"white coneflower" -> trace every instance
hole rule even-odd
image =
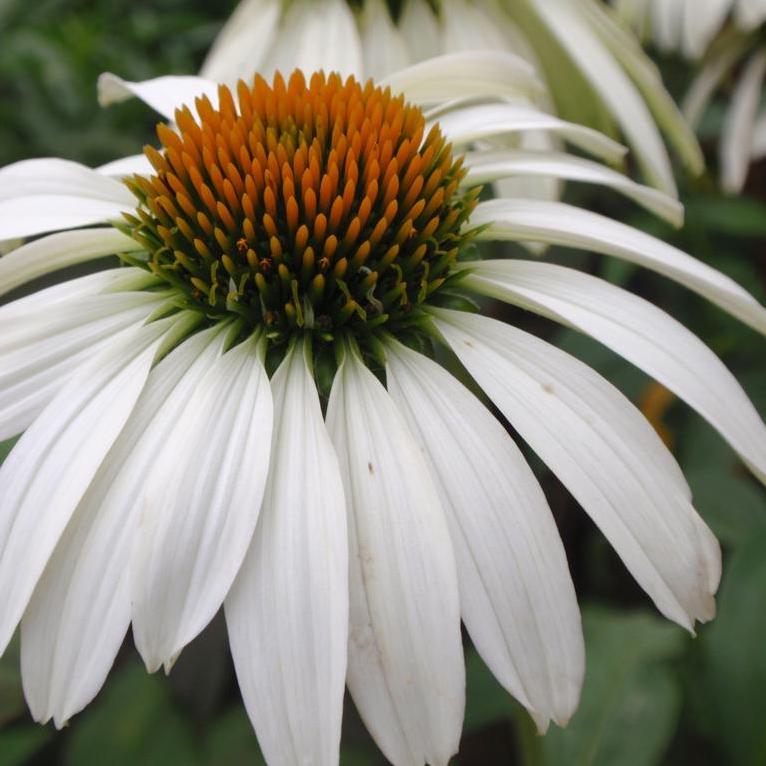
[[[622,30],[598,0],[441,0],[434,5],[426,0],[406,0],[395,24],[384,0],[364,0],[355,13],[346,0],[243,0],[223,29],[203,67],[201,76],[232,84],[239,78],[297,67],[309,72],[321,69],[379,79],[405,66],[446,52],[501,50],[525,57],[542,72],[557,113],[563,118],[613,134],[622,132],[649,184],[674,195],[676,189],[671,166],[660,131],[664,132],[694,174],[702,171],[702,158],[695,139],[663,85],[659,73],[633,36]],[[525,135],[526,147],[551,149],[550,136]],[[537,182],[538,196],[555,197],[555,189]]]
[[[700,70],[685,99],[684,112],[693,127],[698,124],[715,93],[733,73],[737,74],[730,105],[727,110],[721,134],[719,150],[721,170],[721,183],[726,192],[737,193],[744,187],[751,162],[766,157],[766,110],[761,108],[764,80],[766,76],[766,53],[759,30],[766,18],[766,2],[762,0],[718,0],[707,2],[691,0],[615,0],[615,5],[625,20],[641,31],[644,37],[652,39],[663,52],[680,52],[688,58],[701,61]]]
[[[157,128],[161,147],[145,149],[149,167],[123,185],[104,174],[58,160],[32,160],[0,170],[0,239],[70,228],[23,245],[0,259],[2,291],[69,264],[117,254],[125,265],[44,289],[0,307],[0,439],[24,432],[0,470],[0,646],[5,646],[20,620],[24,691],[35,719],[63,724],[98,693],[129,626],[148,669],[167,668],[224,604],[238,683],[269,764],[337,764],[345,683],[376,742],[392,764],[446,764],[459,745],[465,696],[460,619],[492,672],[545,729],[550,719],[563,726],[576,709],[585,663],[579,613],[561,541],[544,495],[516,444],[473,391],[433,360],[437,346],[450,349],[511,424],[577,498],[663,614],[687,628],[712,617],[720,570],[719,545],[695,511],[681,470],[649,424],[623,395],[582,362],[517,328],[470,311],[466,293],[494,296],[587,332],[650,373],[711,421],[761,479],[766,479],[766,427],[731,374],[696,337],[653,305],[595,277],[561,266],[519,259],[468,260],[467,242],[497,239],[566,244],[633,261],[677,280],[766,333],[766,311],[734,282],[684,253],[627,226],[562,203],[507,198],[481,202],[473,183],[541,167],[515,150],[458,151],[477,137],[499,137],[534,120],[593,151],[611,155],[615,144],[593,131],[542,116],[523,100],[540,87],[527,65],[505,54],[447,55],[390,77],[385,88],[324,74],[240,83],[234,91],[192,78],[163,78],[145,83],[101,82],[105,97],[132,90],[175,121]],[[669,216],[678,203],[596,164],[552,154],[547,171],[608,183]],[[466,105],[471,94],[481,94],[482,106]]]

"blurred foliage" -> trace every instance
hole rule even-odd
[[[702,766],[766,764],[766,495],[712,429],[671,397],[659,397],[667,405],[652,413],[655,425],[669,441],[684,468],[700,511],[723,543],[725,566],[717,619],[694,639],[656,615],[607,544],[564,490],[534,461],[560,524],[583,610],[589,664],[581,704],[569,726],[538,737],[528,716],[498,685],[471,647],[467,645],[468,695],[464,740],[456,762],[465,766],[514,763],[523,766]],[[95,101],[95,81],[101,71],[110,70],[130,79],[196,71],[212,39],[234,4],[233,0],[101,0],[0,0],[0,165],[22,158],[53,155],[96,164],[135,152],[151,136],[156,117],[135,102],[102,111]],[[237,690],[220,618],[184,652],[169,679],[146,675],[128,641],[105,688],[90,707],[61,732],[33,724],[24,706],[16,644],[0,660],[0,766],[187,764],[194,766],[233,766],[264,763]],[[642,213],[616,195],[582,187],[568,190],[573,201],[629,222],[666,239],[729,274],[766,303],[766,185],[763,167],[754,169],[746,196],[728,199],[717,192],[713,173],[682,185],[688,224],[678,232]],[[728,363],[762,412],[766,414],[766,341],[696,296],[666,280],[617,261],[557,249],[548,258],[595,272],[652,300],[692,328]],[[654,392],[650,380],[597,343],[516,311],[509,315],[590,363],[639,404]],[[344,721],[342,765],[365,766],[384,763],[349,703]],[[715,171],[715,139],[722,111],[713,107],[703,126],[703,139]],[[680,96],[690,73],[679,61],[661,62],[666,79]],[[13,445],[0,443],[0,461]]]

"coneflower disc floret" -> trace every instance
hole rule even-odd
[[[188,106],[176,111],[177,130],[161,123],[157,129],[162,149],[144,149],[157,175],[131,177],[127,183],[140,201],[136,214],[127,217],[130,234],[146,247],[148,258],[141,264],[182,291],[189,304],[197,306],[213,317],[235,312],[255,327],[264,326],[273,340],[286,340],[296,329],[316,330],[330,339],[341,327],[364,334],[379,326],[390,330],[412,320],[417,308],[443,284],[470,232],[461,231],[477,201],[477,190],[460,190],[465,173],[437,125],[426,134],[424,113],[387,89],[334,74],[315,73],[308,84],[299,70],[286,81],[277,73],[271,85],[258,75],[251,86],[239,81],[235,94],[221,85],[217,107],[205,96],[196,99],[196,117]]]

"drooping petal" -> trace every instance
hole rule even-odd
[[[191,76],[164,76],[140,82],[127,81],[112,73],[107,72],[100,75],[98,81],[98,93],[99,103],[104,107],[136,97],[170,121],[174,121],[176,109],[184,105],[193,105],[195,98],[206,95],[214,106],[218,104],[218,86],[215,82],[201,77]]]
[[[127,188],[117,181],[78,163],[51,158],[20,161],[0,169],[0,240],[27,237],[50,231],[80,227],[122,218],[122,213],[135,208],[136,201]]]
[[[370,733],[389,760],[398,766],[420,766],[424,763],[445,766],[458,747],[464,707],[464,670],[460,632],[460,612],[454,555],[444,514],[425,459],[385,388],[350,350],[335,377],[328,406],[327,425],[339,458],[349,512],[350,625],[347,686]]]
[[[200,76],[209,80],[231,85],[241,78],[246,80],[251,78],[265,60],[275,37],[280,14],[280,0],[243,0],[228,19],[211,48],[200,71]]]
[[[715,539],[691,506],[689,489],[675,461],[645,418],[618,390],[585,365],[560,350],[520,330],[486,317],[434,308],[437,327],[463,363],[508,420],[566,486],[606,536],[638,583],[644,588],[664,615],[691,630],[695,620],[710,620],[715,612],[714,592],[720,575],[720,553]]]
[[[403,93],[408,101],[422,105],[432,104],[459,99],[474,99],[482,97],[535,99],[545,92],[532,66],[522,58],[511,53],[499,51],[469,51],[441,55],[412,65],[390,75],[381,82],[382,87],[390,87],[394,93]]]
[[[189,338],[152,369],[134,410],[75,511],[39,581],[22,620],[22,676],[26,700],[35,719],[44,723],[52,717],[59,728],[93,698],[104,682],[130,623],[129,561],[146,475],[184,408],[187,399],[223,349],[226,335],[216,326]]]
[[[51,327],[50,306],[43,306],[38,316],[17,325],[0,339],[0,441],[22,432],[37,418],[75,371],[90,359],[111,345],[116,334],[147,319],[163,302],[162,296],[143,292],[89,297],[73,303],[60,306],[56,312],[56,321]]]
[[[0,296],[23,284],[36,278],[63,268],[113,254],[130,252],[141,249],[141,245],[112,227],[62,232],[44,237],[15,249],[0,259]]]
[[[669,158],[658,129],[645,102],[628,76],[584,18],[578,4],[568,0],[529,0],[541,20],[567,53],[615,118],[629,142],[649,183],[672,195],[677,193]]]
[[[463,284],[471,289],[531,310],[576,328],[592,336],[651,375],[693,407],[715,427],[753,469],[762,481],[766,482],[766,426],[734,377],[710,349],[680,323],[644,299],[590,275],[552,264],[512,260],[482,261]]]
[[[732,279],[672,246],[639,230],[597,214],[562,203],[534,200],[491,200],[478,205],[471,217],[471,226],[489,225],[478,236],[484,239],[506,239],[547,243],[588,250],[620,258],[651,269],[675,280],[701,295],[760,332],[766,335],[766,309]]]
[[[693,175],[699,175],[704,169],[704,157],[694,132],[682,115],[674,100],[663,84],[661,73],[656,65],[641,47],[638,39],[620,26],[610,13],[610,9],[597,0],[587,0],[578,4],[580,9],[591,26],[639,89],[660,129],[664,131],[683,162]]]
[[[461,383],[435,362],[392,341],[387,346],[387,385],[428,458],[447,517],[457,561],[463,619],[474,644],[498,680],[532,712],[543,729],[551,719],[564,726],[577,706],[584,672],[584,651],[579,612],[562,544],[543,492],[516,445],[494,416]]]
[[[523,104],[502,103],[498,104],[485,104],[454,109],[438,115],[438,121],[443,133],[453,144],[462,145],[532,131],[548,132],[561,138],[599,158],[615,162],[622,160],[626,150],[623,146],[599,132],[584,126],[567,122],[556,117]]]
[[[617,190],[659,216],[679,227],[683,222],[683,205],[676,199],[656,189],[638,184],[625,175],[603,165],[580,157],[551,150],[539,151],[509,150],[470,152],[465,155],[468,172],[465,184],[481,184],[509,177],[544,177],[598,184]]]
[[[319,397],[303,350],[299,347],[290,352],[272,379],[275,415],[272,458],[268,483],[256,532],[246,558],[225,605],[231,649],[243,697],[267,762],[276,766],[303,763],[330,766],[338,763],[348,638],[348,547],[345,503],[338,463],[323,420]]]
[[[417,62],[436,57],[442,52],[440,22],[427,0],[404,0],[400,13],[398,26],[407,46],[408,52],[411,60]]]
[[[254,531],[267,478],[272,435],[272,399],[262,359],[264,347],[255,335],[217,359],[189,397],[174,429],[166,437],[163,447],[146,478],[141,501],[142,509],[131,566],[133,633],[136,645],[151,673],[164,664],[168,671],[181,649],[205,627],[221,606],[243,560]]]
[[[724,189],[731,193],[738,193],[744,186],[751,158],[756,121],[766,69],[766,51],[760,51],[750,59],[738,81],[732,100],[727,112],[722,131],[720,149],[721,171],[721,182]]]
[[[143,387],[163,338],[172,325],[172,320],[163,320],[144,327],[124,330],[110,346],[75,374],[24,434],[0,468],[0,616],[0,650],[4,650],[24,611],[36,584],[62,532],[104,458],[125,424]]]

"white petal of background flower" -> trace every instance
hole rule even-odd
[[[695,620],[708,621],[715,614],[714,590],[721,572],[718,543],[691,506],[689,489],[674,459],[644,417],[622,394],[590,368],[555,347],[516,328],[482,316],[434,308],[438,328],[471,374],[522,436],[566,486],[607,537],[631,573],[665,616],[692,630]]]
[[[152,370],[134,410],[75,511],[39,581],[22,620],[22,677],[26,699],[35,719],[44,723],[52,717],[59,728],[91,701],[101,687],[123,641],[131,619],[129,563],[145,478],[192,393],[223,350],[226,333],[218,326],[194,335],[175,349]]]
[[[510,53],[495,51],[471,51],[460,53],[449,53],[417,63],[390,75],[380,82],[381,87],[390,87],[393,92],[403,94],[408,101],[422,106],[461,99],[474,99],[484,97],[535,100],[544,96],[544,87],[533,67],[520,57]]]
[[[36,278],[63,268],[113,254],[130,252],[141,249],[141,245],[112,227],[62,232],[33,241],[14,250],[0,258],[0,295],[7,293],[22,284]]]
[[[417,62],[438,56],[442,51],[442,44],[440,24],[432,10],[427,0],[404,0],[400,13],[398,26],[407,46],[409,54],[411,60]]]
[[[704,171],[705,163],[702,151],[691,127],[687,124],[673,98],[664,86],[661,73],[650,57],[644,52],[635,36],[620,26],[609,10],[598,0],[587,0],[578,4],[587,21],[637,86],[653,114],[658,126],[666,135],[690,173],[696,176]]]
[[[301,69],[308,75],[322,69],[326,72],[338,71],[345,77],[349,75],[363,77],[363,61],[360,41],[354,17],[345,0],[295,0],[287,10],[276,39],[260,71],[263,76],[270,77],[273,72],[280,71],[286,75],[296,69]]]
[[[346,671],[348,635],[348,545],[345,501],[337,458],[326,429],[314,380],[300,343],[287,356],[271,380],[274,402],[274,435],[269,478],[255,535],[245,560],[225,604],[230,643],[242,695],[267,762],[273,766],[303,763],[330,766],[338,762]]]
[[[471,289],[540,313],[591,335],[662,383],[693,407],[715,427],[753,469],[766,484],[766,427],[736,379],[710,349],[675,319],[647,301],[595,277],[557,265],[514,260],[481,261],[463,284]]]
[[[281,6],[280,0],[244,0],[236,8],[225,24],[208,53],[200,73],[201,77],[217,82],[233,84],[249,70],[254,73],[259,70],[265,60],[277,29]]]
[[[648,181],[669,194],[675,195],[677,191],[669,159],[661,137],[648,106],[628,76],[584,19],[577,6],[572,0],[530,0],[531,4],[561,45],[565,49],[614,116],[628,140]]]
[[[359,22],[365,76],[380,80],[388,74],[404,68],[411,62],[406,44],[401,34],[394,23],[384,0],[367,0],[361,12]]]
[[[761,333],[766,334],[766,309],[741,287],[725,275],[670,245],[639,230],[608,218],[579,208],[561,203],[535,200],[504,200],[481,202],[471,216],[471,226],[490,225],[478,235],[480,239],[544,242],[593,251],[623,259],[651,269],[677,281],[711,301]]]
[[[389,391],[415,434],[429,462],[449,524],[457,562],[463,620],[479,653],[503,686],[531,711],[543,730],[551,719],[564,726],[577,706],[584,672],[584,647],[577,602],[560,537],[542,490],[519,450],[497,419],[455,377],[431,360],[393,341],[387,344],[387,380]]]
[[[0,526],[0,648],[4,649],[21,617],[36,584],[61,534],[98,468],[126,422],[143,387],[164,334],[170,329],[169,319],[143,327],[125,330],[113,340],[112,345],[79,370],[24,434],[0,468],[0,497],[3,507]]]
[[[168,435],[147,476],[140,499],[141,510],[131,565],[133,632],[136,646],[151,673],[163,663],[168,671],[183,647],[205,627],[221,606],[243,560],[254,531],[267,478],[272,432],[272,400],[267,376],[262,363],[262,342],[253,336],[213,362],[204,379],[191,392],[173,430]]]
[[[349,512],[350,616],[348,686],[358,710],[379,747],[395,766],[445,765],[458,748],[463,717],[465,676],[460,631],[460,611],[454,555],[444,514],[425,459],[386,390],[354,352],[348,352],[334,379],[327,414],[328,429],[338,454]]]
[[[722,130],[720,147],[721,181],[723,189],[731,193],[737,193],[744,187],[752,153],[755,125],[762,94],[762,88],[766,71],[766,51],[760,51],[751,57],[737,83],[731,103],[727,111]]]
[[[0,169],[0,240],[26,237],[50,231],[73,228],[122,218],[122,212],[134,209],[136,200],[126,187],[120,183],[78,163],[52,158],[19,161]]]

